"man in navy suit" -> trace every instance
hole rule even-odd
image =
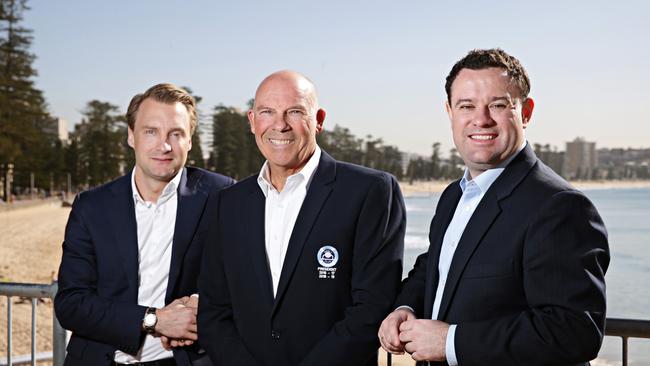
[[[66,229],[58,281],[59,289],[54,302],[56,314],[63,327],[73,332],[67,348],[66,365],[110,365],[133,364],[156,366],[177,365],[207,365],[209,361],[196,343],[196,297],[199,262],[217,190],[234,183],[233,179],[196,168],[184,167],[197,121],[194,99],[184,90],[170,84],[158,84],[132,99],[127,112],[128,143],[135,151],[135,166],[132,172],[109,183],[78,195],[73,205]]]
[[[529,96],[530,79],[518,60],[500,49],[473,50],[455,64],[447,78],[446,87],[448,99],[446,107],[451,123],[454,142],[466,166],[464,177],[448,186],[441,196],[430,229],[430,245],[427,253],[420,256],[405,282],[396,304],[397,309],[383,321],[379,334],[383,348],[392,353],[408,352],[416,361],[437,361],[443,364],[466,366],[479,365],[584,365],[597,356],[603,338],[606,306],[604,276],[610,259],[605,227],[595,208],[589,200],[536,158],[524,135],[524,130],[529,126],[534,104]]]
[[[316,134],[322,130],[326,112],[319,107],[314,85],[304,75],[282,70],[269,76],[258,86],[253,107],[248,113],[252,133],[266,161],[259,174],[248,178],[219,194],[217,218],[208,236],[199,282],[200,291],[198,329],[202,344],[216,365],[376,365],[378,344],[376,335],[380,322],[391,309],[401,279],[405,214],[401,192],[394,178],[387,173],[336,161],[316,145]]]

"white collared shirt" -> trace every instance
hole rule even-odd
[[[135,182],[136,167],[131,176],[131,183],[136,216],[139,261],[138,282],[138,304],[143,306],[160,308],[164,307],[171,261],[172,246],[178,203],[177,189],[182,175],[182,170],[166,185],[156,203],[145,201],[140,195]],[[135,357],[117,350],[113,361],[120,363],[147,362],[173,357],[172,351],[168,351],[163,348],[159,338],[147,334],[142,347]]]
[[[274,296],[276,295],[283,265],[292,231],[304,200],[311,180],[318,166],[322,150],[317,146],[313,154],[305,165],[299,172],[288,177],[283,189],[280,193],[271,183],[268,161],[265,162],[258,176],[257,182],[266,198],[265,203],[265,243],[268,263],[272,278]]]

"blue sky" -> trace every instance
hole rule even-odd
[[[359,136],[373,135],[406,151],[429,154],[432,142],[441,142],[446,152],[452,145],[449,123],[444,110],[444,79],[452,65],[472,48],[501,47],[520,59],[529,72],[536,109],[526,137],[532,142],[549,143],[564,150],[564,143],[579,135],[604,147],[650,147],[650,49],[647,38],[650,34],[650,5],[642,1],[548,1],[532,3],[521,1],[270,1],[72,1],[31,0],[23,24],[35,31],[32,52],[36,53],[37,86],[44,91],[51,113],[67,120],[70,125],[79,121],[85,104],[93,98],[110,102],[125,110],[131,97],[158,82],[167,81],[190,87],[204,99],[201,109],[206,115],[217,103],[244,108],[261,79],[275,70],[292,69],[308,75],[319,89],[321,105],[327,110],[326,128],[338,123]]]

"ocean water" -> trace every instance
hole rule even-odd
[[[611,255],[611,262],[606,274],[608,317],[641,319],[650,320],[650,188],[640,188],[620,189],[593,189],[584,191],[597,208],[603,219],[608,231]],[[407,213],[407,223],[404,259],[404,277],[412,267],[417,256],[427,250],[429,226],[440,194],[433,194],[409,196],[405,198]],[[650,365],[650,340],[642,339],[629,339],[629,365]],[[620,338],[606,337],[598,358],[614,365],[620,364],[622,347]]]

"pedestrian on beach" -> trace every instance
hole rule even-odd
[[[196,332],[197,292],[198,270],[206,232],[213,219],[211,211],[215,206],[216,191],[235,182],[230,178],[185,165],[197,123],[195,99],[185,91],[171,84],[159,84],[132,98],[127,113],[128,143],[135,153],[135,167],[127,174],[109,183],[79,194],[74,201],[66,229],[58,281],[58,290],[54,303],[56,315],[64,328],[73,331],[67,349],[65,365],[123,365],[132,364],[156,366],[191,365],[210,365],[209,359],[200,348]]]
[[[199,283],[200,293],[198,323],[198,332],[203,346],[216,365],[311,365],[377,365],[378,342],[376,335],[381,321],[391,310],[401,281],[405,215],[404,202],[395,178],[386,173],[334,160],[316,144],[316,134],[322,131],[326,111],[319,106],[314,84],[303,75],[289,71],[279,71],[265,78],[257,89],[253,106],[247,115],[259,150],[267,158],[259,174],[246,179],[219,194],[217,220],[209,230]]]
[[[530,82],[526,71],[517,59],[500,49],[472,50],[454,65],[446,79],[447,111],[451,124],[454,143],[466,166],[462,179],[451,183],[441,195],[430,228],[428,252],[421,255],[405,281],[392,313],[383,322],[378,334],[383,348],[396,355],[407,351],[415,361],[432,361],[429,365],[585,365],[597,356],[604,334],[606,302],[604,277],[610,260],[606,229],[593,204],[537,158],[525,137],[535,104],[529,96]]]

